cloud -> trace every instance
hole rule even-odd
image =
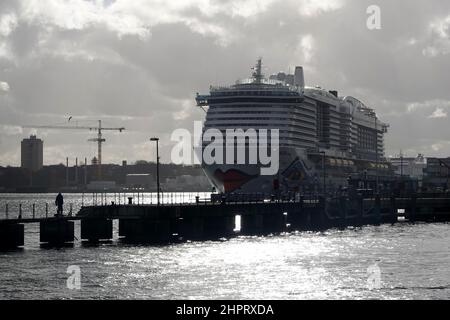
[[[21,9],[20,20],[36,25],[40,25],[49,30],[56,28],[64,30],[88,30],[94,28],[104,28],[115,33],[120,37],[128,35],[134,35],[144,39],[148,38],[151,34],[151,29],[159,25],[182,23],[193,31],[203,35],[211,35],[216,36],[219,43],[226,45],[233,37],[227,28],[221,24],[220,19],[214,19],[218,16],[234,18],[250,19],[265,12],[275,0],[233,0],[224,2],[212,0],[174,0],[170,1],[156,0],[137,0],[133,1],[119,0],[109,3],[102,1],[95,1],[73,0],[68,1],[48,0],[29,0],[21,2]]]
[[[450,142],[448,141],[438,141],[440,142],[433,143],[431,146],[431,150],[433,150],[435,152],[440,152],[444,151],[444,154],[448,154],[448,153],[450,149]]]
[[[9,92],[10,88],[9,84],[6,82],[0,81],[0,95],[1,93],[5,93]]]
[[[307,34],[301,38],[298,50],[299,50],[303,58],[304,63],[309,63],[312,59],[314,55],[314,39],[312,35],[311,34]]]
[[[442,108],[438,108],[427,118],[446,118],[447,116],[447,112],[445,112]]]
[[[431,44],[426,47],[423,51],[423,54],[428,57],[433,58],[442,55],[446,55],[450,53],[450,15],[446,16],[448,17],[437,19],[430,23],[429,28],[429,36],[431,40]]]
[[[302,15],[309,16],[315,16],[322,13],[329,11],[333,11],[341,8],[344,4],[345,0],[303,0],[305,1],[300,1],[299,6],[299,11]]]
[[[382,12],[382,29],[372,33],[366,26],[366,8],[374,2],[367,0],[228,0],[133,0],[91,0],[1,0],[0,5],[0,78],[5,81],[8,94],[0,94],[0,125],[41,124],[62,123],[70,114],[76,119],[101,119],[113,126],[123,126],[128,129],[121,135],[108,135],[105,147],[105,161],[135,160],[148,154],[145,142],[151,134],[161,136],[161,155],[167,162],[170,151],[170,132],[177,128],[192,128],[193,120],[204,120],[204,112],[195,107],[195,92],[207,93],[210,85],[229,85],[239,78],[247,77],[256,57],[263,56],[264,74],[292,70],[295,65],[304,65],[306,84],[337,90],[343,95],[353,95],[375,109],[382,119],[392,125],[386,139],[387,153],[397,153],[401,149],[433,154],[444,153],[446,148],[434,151],[431,146],[450,134],[450,129],[444,122],[427,119],[440,107],[445,114],[450,108],[448,41],[448,17],[450,2],[445,0],[424,1],[414,0],[402,2],[402,12],[391,0],[377,0]],[[53,132],[45,132],[45,147],[52,151],[46,155],[47,163],[64,161],[65,156],[92,157],[95,153],[95,146],[85,143],[90,133]],[[1,151],[0,164],[8,163],[27,131],[20,133],[13,130],[7,138],[5,132],[0,132]]]
[[[13,13],[5,13],[7,14],[0,15],[0,36],[6,37],[10,35],[12,31],[16,28],[18,23],[17,18],[17,16]]]
[[[11,136],[12,136],[24,133],[22,127],[18,126],[6,125],[0,125],[0,132],[2,135]]]
[[[407,104],[407,112],[409,113],[417,111],[423,111],[427,112],[431,109],[440,112],[448,108],[450,108],[450,100],[446,100],[434,99],[435,100],[430,100],[422,102],[414,102]]]

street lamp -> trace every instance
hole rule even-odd
[[[375,139],[376,157],[376,184],[375,189],[377,195],[379,191],[379,163],[378,144],[378,133],[377,122],[377,118],[376,114],[374,114],[375,122]]]
[[[160,186],[159,169],[159,138],[155,137],[153,137],[149,139],[151,140],[149,141],[155,141],[156,143],[157,161],[157,201],[158,207],[160,204]]]
[[[322,163],[323,179],[323,191],[325,197],[326,187],[326,180],[325,163],[325,153],[326,152],[322,151],[318,153],[322,154]]]

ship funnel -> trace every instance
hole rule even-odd
[[[295,69],[294,78],[294,85],[299,87],[303,88],[305,87],[304,76],[303,67],[299,66],[298,65]]]

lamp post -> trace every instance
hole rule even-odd
[[[448,190],[449,184],[449,172],[450,166],[445,163],[445,162],[440,159],[438,159],[439,162],[441,167],[444,166],[445,166],[447,170],[446,185],[446,190]]]
[[[160,186],[159,169],[159,138],[155,137],[153,137],[149,139],[151,140],[149,141],[155,141],[156,143],[157,162],[157,204],[159,207],[160,203]]]
[[[401,165],[401,180],[403,180],[403,154],[401,151],[400,155]]]
[[[325,197],[326,187],[326,180],[325,163],[325,153],[326,152],[322,151],[318,153],[322,154],[322,163],[323,179],[323,191]]]
[[[377,118],[376,114],[374,114],[375,122],[375,139],[376,157],[376,184],[375,191],[377,195],[379,191],[379,164],[378,145],[378,133],[377,122]]]

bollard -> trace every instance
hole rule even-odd
[[[69,216],[72,216],[73,208],[73,204],[71,203],[70,202],[69,209],[70,207],[69,212]]]
[[[82,205],[80,206],[84,207],[84,191],[82,194]]]
[[[19,204],[19,214],[18,219],[22,219],[22,204]]]
[[[46,205],[46,218],[48,218],[48,203],[44,204]]]
[[[35,204],[33,204],[32,207],[32,211],[33,219],[35,219]]]
[[[8,219],[9,213],[9,208],[8,204],[6,204],[5,211],[6,219]]]

